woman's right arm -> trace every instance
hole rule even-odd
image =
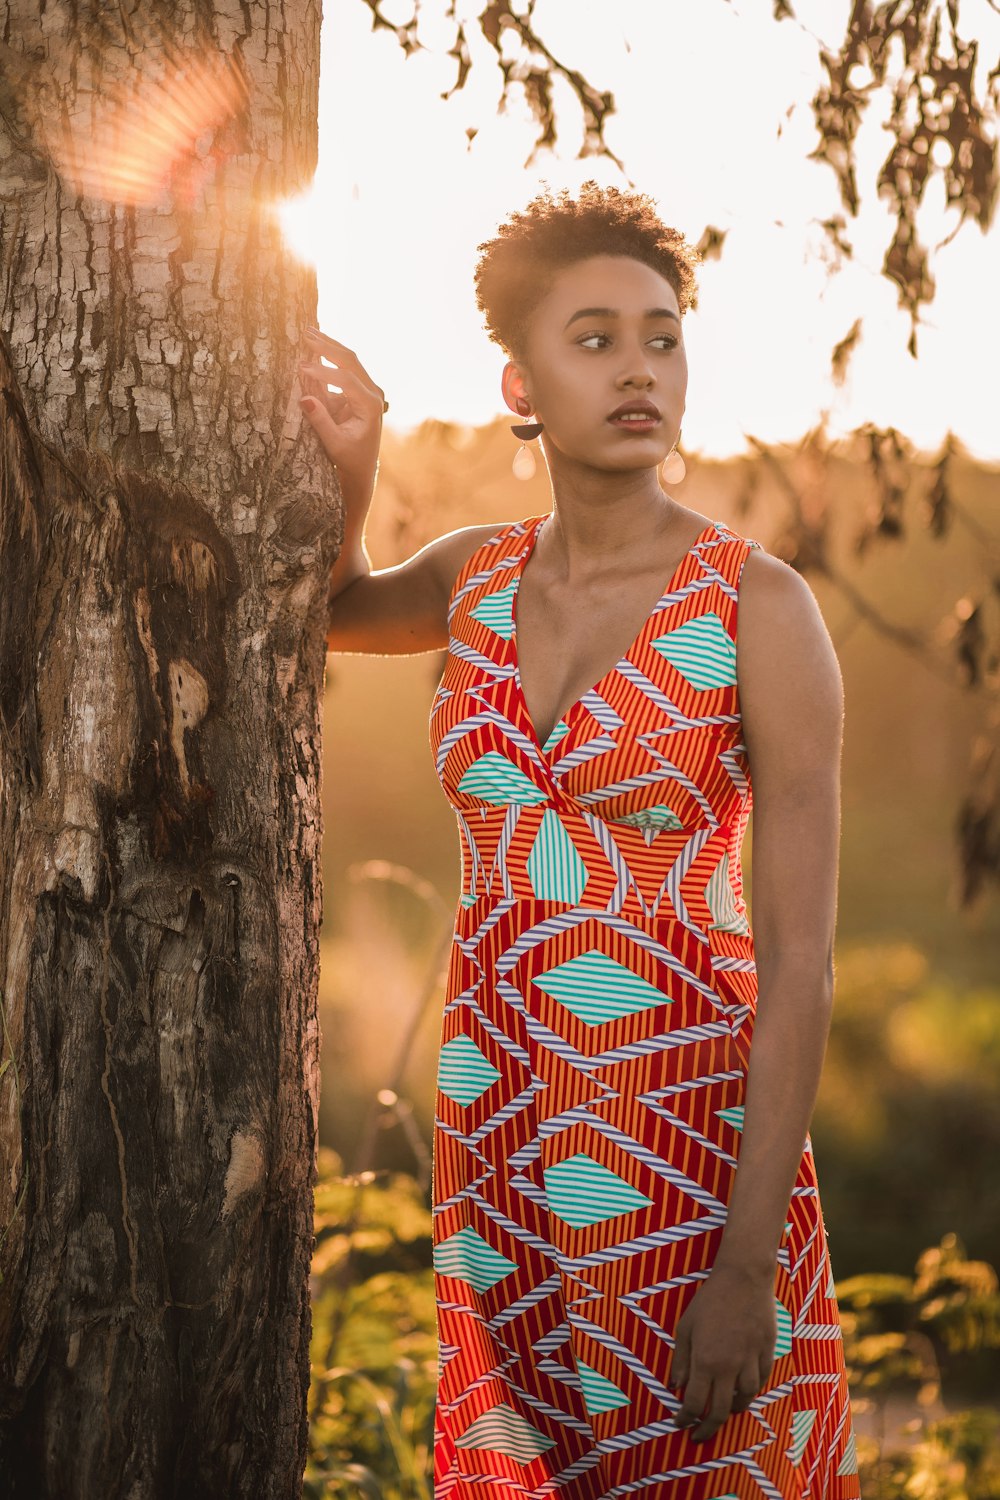
[[[487,525],[462,528],[431,541],[403,563],[389,569],[361,571],[357,564],[348,584],[331,593],[328,614],[327,644],[329,652],[390,655],[418,654],[446,649],[448,642],[448,603],[455,580],[473,552],[504,526],[502,521]],[[331,587],[340,564],[340,559],[331,574]],[[367,556],[359,549],[367,565]]]
[[[308,337],[309,358],[300,364],[304,413],[337,471],[345,515],[344,535],[338,559],[331,570],[327,634],[328,650],[343,653],[391,655],[416,654],[446,649],[448,642],[448,603],[455,579],[473,552],[501,528],[503,521],[458,529],[428,543],[404,563],[374,572],[364,546],[364,529],[377,474],[384,396],[351,349],[314,329]],[[327,391],[330,382],[341,387],[341,395]],[[337,369],[322,364],[322,359],[330,361]]]

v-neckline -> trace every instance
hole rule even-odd
[[[550,512],[534,519],[526,543],[517,561],[513,578],[514,588],[511,607],[511,644],[513,652],[514,679],[525,722],[529,729],[531,737],[541,754],[545,755],[555,732],[562,725],[569,729],[569,717],[593,694],[599,691],[641,639],[654,615],[658,613],[664,600],[671,591],[676,577],[689,557],[718,526],[710,521],[683,555],[670,575],[664,588],[633,638],[606,672],[557,717],[544,743],[539,738],[528,707],[521,680],[520,661],[517,638],[517,605],[523,571],[532,553],[540,527],[551,516]],[[565,737],[565,732],[556,742]]]

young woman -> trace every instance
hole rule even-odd
[[[837,1303],[809,1133],[833,1001],[843,691],[836,656],[811,589],[794,570],[730,528],[679,504],[659,482],[679,433],[688,385],[682,316],[694,304],[696,252],[658,219],[650,198],[586,184],[579,196],[540,194],[482,247],[475,281],[489,336],[505,350],[502,395],[521,423],[534,414],[553,491],[548,514],[444,534],[400,566],[373,572],[362,539],[377,463],[383,393],[350,350],[317,332],[304,371],[307,416],[339,473],[348,519],[332,583],[329,649],[357,653],[449,652],[430,710],[431,749],[460,831],[464,878],[445,997],[434,1137],[434,1260],[441,1355],[435,1431],[435,1495],[453,1500],[603,1500],[636,1494],[686,1500],[850,1500],[860,1494]],[[742,893],[740,850],[753,802],[754,933]]]

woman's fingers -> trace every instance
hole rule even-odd
[[[352,351],[338,341],[311,329],[305,343],[304,355],[298,367],[302,411],[329,458],[337,468],[341,488],[369,494],[376,470],[385,400],[384,395]]]
[[[322,408],[332,417],[335,424],[340,425],[351,413],[351,404],[348,398],[342,394],[328,393],[322,399]]]
[[[327,387],[334,385],[339,388],[340,393],[350,397],[358,411],[368,408],[374,413],[383,414],[386,405],[383,391],[378,387],[373,387],[349,367],[330,367],[317,358],[313,360],[302,361],[299,366],[300,381],[307,392],[319,396],[324,402],[329,402],[332,396]]]
[[[304,363],[299,366],[300,383],[305,396],[316,398],[338,423],[346,417],[354,413],[363,424],[374,425],[379,421],[383,408],[383,400],[351,372],[331,369],[318,363]],[[331,384],[338,386],[339,390],[331,391],[327,388]]]
[[[358,375],[347,367],[339,368],[332,368],[318,360],[304,361],[299,364],[300,375],[312,380],[324,389],[329,385],[336,385],[345,391],[350,390],[358,394],[375,395],[373,388]]]
[[[358,438],[353,429],[351,405],[346,398],[337,398],[342,404],[333,411],[322,402],[313,398],[307,398],[308,404],[303,405],[303,412],[330,460],[346,472],[352,471],[358,460]]]
[[[307,330],[305,337],[311,352],[318,358],[320,354],[334,362],[340,368],[350,370],[364,383],[374,390],[378,390],[377,384],[363,366],[355,353],[344,344],[316,330]]]
[[[709,1397],[710,1389],[710,1380],[695,1367],[686,1383],[685,1395],[680,1407],[674,1418],[675,1425],[679,1427],[693,1427],[700,1421]]]
[[[327,392],[317,387],[315,393],[308,389],[300,402],[300,407],[329,457],[344,474],[373,465],[378,453],[382,419],[381,405],[368,390],[356,382],[359,394]]]
[[[733,1397],[733,1387],[732,1376],[727,1374],[716,1378],[712,1384],[708,1411],[703,1415],[699,1424],[691,1433],[692,1440],[699,1441],[712,1437],[728,1418],[731,1412]]]
[[[743,1412],[749,1407],[763,1388],[759,1381],[759,1362],[755,1359],[743,1366],[736,1384],[732,1406],[733,1412]]]

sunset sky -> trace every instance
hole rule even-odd
[[[721,259],[700,267],[699,308],[684,317],[690,381],[680,446],[715,458],[744,451],[746,432],[770,442],[794,441],[825,412],[834,437],[866,421],[896,426],[921,448],[934,451],[950,428],[979,459],[1000,460],[995,365],[1000,338],[1000,224],[986,236],[971,222],[931,262],[938,290],[918,334],[918,361],[905,352],[910,323],[879,268],[892,231],[889,209],[875,198],[873,180],[888,148],[888,90],[873,95],[857,142],[862,213],[845,228],[856,254],[835,275],[821,220],[842,212],[833,171],[807,158],[817,139],[810,102],[822,77],[818,47],[840,43],[850,0],[796,0],[797,21],[774,22],[770,5],[709,0],[678,6],[643,0],[617,5],[537,0],[535,24],[552,51],[617,100],[605,134],[639,190],[653,195],[663,219],[697,242],[707,223],[728,232]],[[459,2],[475,60],[466,88],[442,102],[456,75],[444,0],[424,0],[420,38],[430,50],[406,60],[392,33],[371,31],[371,13],[361,0],[325,0],[321,65],[320,160],[312,194],[282,213],[290,243],[317,265],[320,327],[353,348],[391,400],[387,424],[404,431],[428,417],[478,425],[506,412],[498,387],[504,356],[483,331],[472,281],[477,245],[542,186],[576,188],[586,177],[627,188],[620,171],[605,157],[576,158],[583,135],[579,110],[567,87],[555,89],[561,145],[525,169],[537,129],[515,89],[506,115],[497,113],[501,76],[473,19],[483,4]],[[1000,51],[1000,16],[983,0],[964,0],[963,33],[979,37],[982,76]],[[935,182],[919,221],[923,242],[932,246],[952,232],[958,217]],[[864,329],[843,387],[830,381],[830,352],[860,315]],[[402,23],[413,12],[408,0],[387,1],[384,13]]]

